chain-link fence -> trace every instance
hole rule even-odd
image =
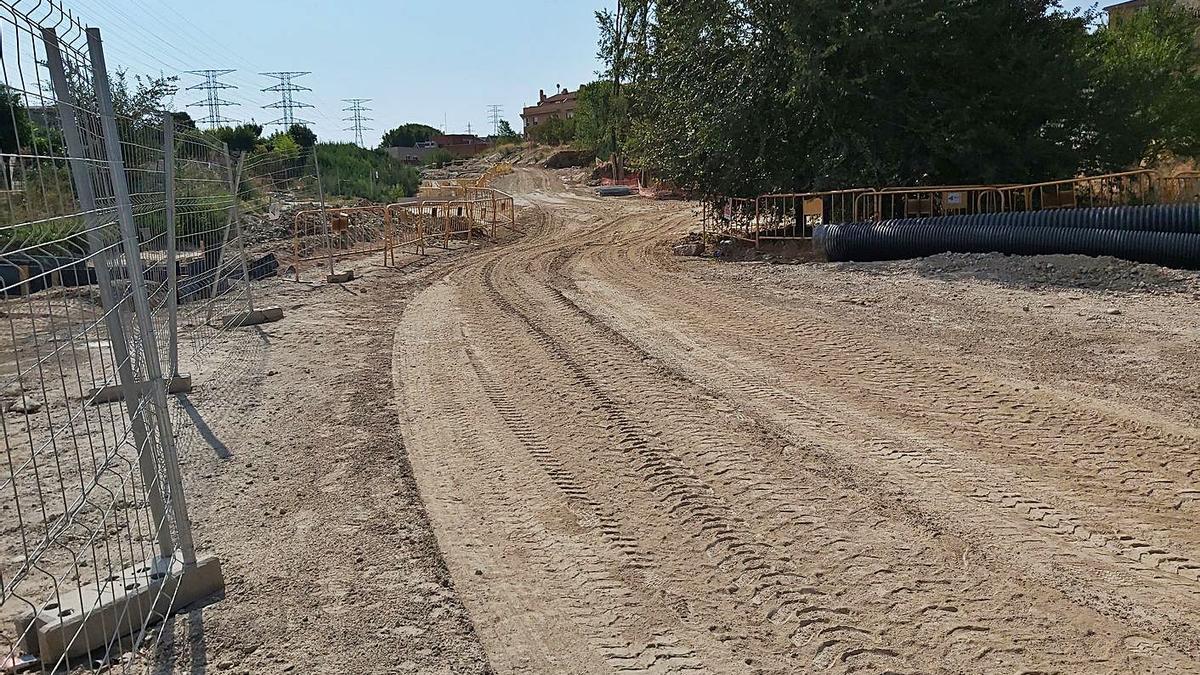
[[[180,455],[208,446],[186,394],[193,387],[229,387],[257,365],[264,339],[251,325],[276,317],[277,311],[255,306],[253,282],[276,271],[274,258],[252,256],[242,226],[243,209],[269,218],[278,185],[264,185],[264,160],[233,160],[225,145],[166,114],[133,112],[112,94],[99,30],[87,29],[53,3],[0,3],[0,334],[0,436],[6,456],[0,485],[0,638],[5,648],[0,672],[39,669],[43,672],[126,662],[112,656],[157,642],[163,619],[175,610],[217,593],[223,585],[218,561],[196,554],[180,472]],[[316,162],[311,151],[280,171],[286,184]]]

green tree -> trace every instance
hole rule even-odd
[[[110,83],[114,109],[117,115],[136,122],[161,124],[162,112],[167,107],[166,102],[178,92],[178,76],[162,77],[153,77],[136,75],[130,80],[127,70],[118,68],[114,73]]]
[[[497,140],[502,143],[509,143],[518,142],[521,137],[512,127],[507,120],[500,120],[497,129]]]
[[[179,112],[172,112],[171,114],[174,119],[176,126],[183,129],[194,130],[198,129],[196,123],[188,112],[183,111]]]
[[[281,157],[288,159],[296,159],[300,157],[301,151],[301,147],[289,132],[278,132],[267,138],[267,145],[271,150]]]
[[[213,130],[212,134],[217,138],[228,145],[230,150],[234,152],[251,152],[261,145],[263,126],[252,123],[248,123],[233,127],[220,127]]]
[[[528,132],[529,138],[536,142],[548,145],[563,145],[575,141],[575,123],[573,118],[569,119],[554,117],[545,120],[530,128]]]
[[[1186,27],[1158,36],[1156,58],[1108,58],[1108,70],[1097,67],[1106,29],[1093,36],[1088,30],[1094,14],[1065,12],[1055,0],[980,2],[976,0],[864,0],[847,4],[820,0],[697,0],[685,3],[626,0],[627,21],[618,36],[613,19],[601,16],[601,48],[629,94],[629,147],[644,166],[679,183],[708,191],[749,194],[781,189],[796,190],[878,185],[1028,181],[1069,176],[1086,168],[1122,166],[1140,154],[1125,148],[1142,145],[1117,127],[1131,113],[1153,121],[1138,133],[1162,145],[1187,146],[1189,120],[1176,101],[1195,95],[1191,79],[1178,76],[1197,73],[1194,56],[1180,52]],[[1140,71],[1157,77],[1140,77],[1141,93],[1120,84]],[[1138,49],[1149,48],[1152,29],[1143,29]],[[1177,56],[1174,75],[1165,68],[1167,53]]]
[[[383,135],[380,146],[381,148],[394,147],[414,147],[417,143],[430,141],[434,136],[443,133],[439,130],[426,125],[415,123],[408,123],[388,131]]]
[[[575,131],[574,143],[582,148],[594,151],[599,157],[607,157],[619,149],[613,145],[614,132],[617,138],[624,139],[628,131],[628,101],[625,95],[617,96],[613,82],[606,80],[599,80],[581,87],[578,93],[578,106],[574,117]]]
[[[0,151],[11,154],[19,153],[23,148],[30,147],[33,134],[33,128],[26,108],[19,93],[6,85],[0,85]]]
[[[311,148],[317,143],[317,135],[311,129],[304,125],[300,124],[294,124],[288,129],[287,133],[296,143],[300,148]]]
[[[1093,166],[1099,169],[1121,168],[1141,164],[1152,164],[1172,156],[1200,157],[1200,14],[1174,0],[1155,0],[1126,19],[1098,30],[1094,35],[1095,95],[1091,108],[1096,117],[1095,136],[1103,141],[1105,156],[1094,157]]]

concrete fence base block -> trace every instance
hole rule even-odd
[[[124,400],[125,392],[124,387],[117,385],[109,385],[104,387],[91,389],[83,399],[93,405],[107,404]],[[192,389],[192,379],[190,375],[177,375],[168,382],[168,394],[174,394],[189,393]],[[141,382],[138,387],[144,388],[147,383]]]
[[[84,585],[79,592],[62,593],[57,602],[52,599],[35,613],[28,613],[14,622],[19,634],[25,634],[24,650],[40,658],[42,664],[54,664],[64,660],[69,667],[84,665],[83,657],[97,650],[108,650],[115,645],[131,649],[143,626],[154,626],[172,614],[223,592],[225,587],[220,563],[216,557],[205,557],[192,566],[186,568],[178,554],[170,558],[159,557],[116,573],[97,584]]]
[[[237,313],[224,316],[220,319],[222,327],[228,328],[254,325],[273,322],[281,320],[284,316],[282,308],[278,307],[272,307],[264,309]]]
[[[350,270],[344,272],[332,274],[327,277],[328,283],[346,283],[355,280],[355,270]]]

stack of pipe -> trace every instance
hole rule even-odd
[[[1093,256],[1111,256],[1132,261],[1176,267],[1200,269],[1200,203],[1070,209],[1027,212],[966,215],[826,225],[817,228],[814,235],[817,248],[831,261],[872,261],[920,257],[944,253],[1000,253],[1022,255],[1055,254],[1077,254]]]

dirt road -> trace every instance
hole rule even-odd
[[[551,174],[523,171],[509,187],[553,218],[521,241],[469,257],[407,304],[394,341],[394,381],[409,460],[453,580],[493,666],[500,673],[714,672],[727,673],[866,672],[1200,672],[1200,427],[1197,416],[1197,298],[1192,280],[1153,279],[1108,290],[1002,282],[943,269],[891,266],[741,266],[671,258],[666,243],[695,222],[688,206],[602,199],[565,190]]]

